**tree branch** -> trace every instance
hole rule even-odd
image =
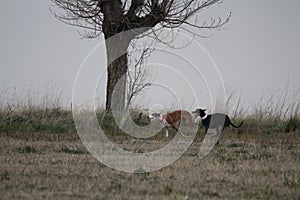
[[[104,32],[107,38],[120,32],[135,29],[142,28],[146,31],[157,26],[159,23],[162,28],[179,28],[183,25],[187,26],[183,29],[193,28],[195,30],[188,30],[191,34],[199,35],[198,30],[205,29],[218,29],[224,26],[229,21],[231,14],[224,20],[220,18],[210,20],[209,22],[205,20],[201,25],[196,22],[191,22],[192,17],[201,11],[213,5],[220,4],[222,0],[169,0],[50,0],[55,4],[59,11],[64,9],[64,15],[51,8],[52,14],[61,21],[67,24],[85,29],[91,31],[92,35],[97,36]],[[136,32],[136,36],[142,33]]]

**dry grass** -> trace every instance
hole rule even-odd
[[[193,144],[181,158],[171,165],[158,171],[145,174],[129,174],[113,170],[105,166],[93,158],[85,149],[79,140],[68,141],[68,138],[44,138],[42,134],[32,140],[28,140],[28,133],[17,137],[1,134],[0,145],[0,179],[1,183],[0,190],[0,199],[39,199],[43,198],[58,199],[300,199],[300,133],[254,134],[250,135],[244,134],[239,135],[227,132],[221,136],[218,144],[208,156],[201,160],[197,156],[201,140],[199,135]],[[156,148],[167,143],[166,139],[164,140],[147,142],[148,147]],[[133,142],[125,139],[122,143],[123,148],[132,148]],[[139,147],[143,140],[136,140],[134,144]]]
[[[45,94],[40,95],[35,92],[29,94],[16,91],[2,90],[0,96],[0,199],[156,199],[300,199],[300,104],[298,96],[299,92],[291,102],[286,101],[287,92],[283,93],[277,102],[273,101],[274,97],[263,99],[248,112],[242,109],[240,105],[240,96],[236,104],[232,103],[233,113],[229,112],[234,121],[246,120],[243,127],[238,130],[228,129],[219,139],[218,143],[210,154],[202,160],[197,156],[203,137],[198,135],[193,144],[181,158],[171,165],[158,171],[145,174],[129,174],[113,170],[100,163],[88,153],[80,141],[76,133],[70,108],[62,96],[62,92],[52,94],[47,89]],[[101,127],[106,130],[109,138],[118,144],[124,149],[137,152],[154,150],[166,145],[171,138],[167,140],[164,136],[164,131],[149,140],[135,139],[125,136],[116,128],[113,119],[106,122]],[[287,129],[297,132],[282,133]],[[145,119],[138,123],[147,124]],[[98,119],[104,113],[98,112]]]

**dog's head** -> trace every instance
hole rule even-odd
[[[161,118],[161,114],[159,113],[149,113],[148,117],[150,120],[159,119]]]
[[[200,116],[201,118],[205,116],[206,116],[206,111],[205,113],[206,109],[199,108],[195,110],[196,111],[191,112],[197,116]]]

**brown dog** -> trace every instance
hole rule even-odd
[[[168,113],[165,115],[158,113],[153,113],[149,114],[149,118],[152,120],[153,119],[159,119],[164,125],[164,127],[166,131],[166,137],[168,137],[168,129],[170,125],[174,130],[176,130],[178,133],[178,128],[177,124],[181,122],[181,120],[183,120],[182,122],[189,125],[193,124],[192,119],[192,115],[188,111],[182,110],[178,110]]]

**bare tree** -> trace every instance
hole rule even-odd
[[[122,84],[118,89],[118,110],[124,110],[126,94],[126,76],[128,68],[128,58],[126,53],[114,60],[112,59],[121,52],[127,52],[130,42],[138,36],[148,31],[154,32],[163,28],[173,29],[176,28],[183,28],[192,34],[198,34],[198,31],[204,29],[216,29],[221,27],[228,22],[230,15],[224,20],[220,18],[210,20],[209,22],[205,21],[200,24],[197,19],[192,20],[195,14],[213,5],[221,3],[223,0],[133,0],[51,0],[58,9],[50,8],[55,17],[67,24],[83,28],[85,31],[82,35],[87,38],[94,38],[103,33],[106,40],[107,60],[110,66],[107,66],[108,72],[107,92],[106,101],[106,109],[109,113],[111,110],[112,93],[119,80]],[[119,33],[139,28],[145,28],[140,31],[136,31],[131,34],[129,38],[124,39]],[[112,42],[107,39],[113,36],[119,36]],[[192,27],[193,31],[188,30],[186,26]]]

